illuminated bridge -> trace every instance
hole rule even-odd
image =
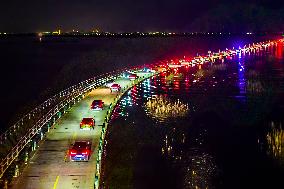
[[[100,179],[101,170],[101,160],[104,144],[104,138],[108,124],[112,111],[122,95],[133,86],[145,79],[170,69],[178,69],[181,67],[196,67],[200,68],[204,65],[209,65],[213,63],[220,63],[226,57],[249,52],[259,51],[284,40],[279,41],[270,41],[249,45],[242,48],[221,51],[216,53],[210,53],[206,56],[201,56],[188,59],[182,59],[167,61],[162,63],[149,65],[145,67],[138,67],[120,70],[104,74],[90,79],[70,87],[47,100],[26,115],[4,133],[0,137],[0,155],[1,159],[0,168],[0,175],[4,188],[16,188],[44,189],[67,188],[98,188]],[[71,145],[75,140],[88,140],[92,141],[92,153],[89,162],[70,162],[69,157],[69,149]],[[95,117],[95,126],[94,130],[80,130],[79,126],[83,117]],[[90,105],[94,99],[102,100],[105,103],[103,111],[91,111]],[[117,83],[121,86],[121,92],[111,92],[109,88],[104,85],[111,81]],[[127,72],[135,73],[138,77],[132,80],[123,74]]]

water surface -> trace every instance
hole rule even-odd
[[[192,69],[188,70],[184,69],[174,73],[169,73],[146,80],[131,90],[124,97],[114,112],[112,121],[107,138],[107,149],[104,170],[105,170],[104,181],[106,187],[115,188],[263,188],[284,188],[282,181],[284,174],[283,160],[284,156],[283,152],[284,136],[282,128],[283,124],[284,102],[284,77],[283,44],[279,44],[273,48],[269,48],[264,51],[238,55],[217,66],[207,67],[202,70]],[[186,115],[182,116],[166,111],[167,104],[171,104],[174,108],[175,102],[178,107],[182,104],[188,105],[189,109]],[[162,98],[156,109],[147,108],[150,99]],[[166,112],[162,115],[160,111]]]

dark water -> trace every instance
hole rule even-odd
[[[133,65],[138,65],[151,63],[162,59],[185,55],[194,57],[197,53],[204,54],[209,50],[214,50],[223,49],[226,47],[237,47],[249,43],[262,40],[269,37],[242,36],[184,37],[162,38],[91,38],[77,37],[43,38],[41,43],[37,37],[18,37],[2,37],[0,40],[0,54],[1,64],[0,75],[2,87],[0,101],[1,109],[0,128],[2,131],[17,120],[23,114],[35,107],[38,104],[63,89],[98,74]]]
[[[220,63],[216,66],[207,66],[200,70],[180,70],[176,73],[170,73],[147,80],[132,89],[122,100],[114,112],[113,119],[107,138],[107,149],[106,153],[104,183],[107,188],[201,188],[283,188],[284,164],[284,132],[282,128],[284,121],[284,74],[283,43],[261,52],[256,52],[244,55],[238,55],[231,59],[226,59],[224,64]],[[154,103],[159,104],[151,109],[149,105],[149,98]],[[184,111],[188,105],[188,112]],[[168,107],[172,111],[167,111]]]

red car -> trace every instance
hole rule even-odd
[[[135,74],[131,74],[127,77],[131,80],[135,80],[138,76]]]
[[[91,109],[94,110],[103,110],[103,108],[104,102],[101,100],[94,100],[91,105]]]
[[[110,88],[112,92],[113,91],[120,91],[121,90],[121,86],[119,84],[113,83],[115,84],[112,84]]]
[[[87,129],[91,129],[89,130],[94,129],[95,123],[95,122],[94,118],[83,118],[80,124],[80,129],[82,130]]]
[[[76,141],[69,150],[69,156],[71,161],[88,161],[90,157],[91,153],[91,142],[89,141]]]

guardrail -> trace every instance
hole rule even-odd
[[[31,119],[33,118],[42,111],[50,107],[53,107],[59,101],[65,100],[67,98],[73,93],[77,91],[82,89],[82,88],[90,83],[94,83],[97,82],[98,84],[102,83],[103,77],[107,76],[112,74],[116,72],[110,72],[105,74],[89,79],[72,86],[64,90],[45,101],[34,109],[24,116],[18,121],[13,125],[7,129],[4,133],[0,135],[0,144],[1,144],[5,143],[9,136],[10,136],[16,132],[24,125],[26,121]]]
[[[116,77],[123,73],[124,71],[138,69],[144,66],[128,68],[115,71],[106,73],[90,79],[84,81],[70,87],[64,90],[45,101],[30,112],[24,116],[4,133],[0,137],[0,146],[2,149],[6,149],[6,152],[1,160],[0,167],[0,179],[7,169],[13,162],[17,158],[19,154],[25,147],[33,138],[36,134],[41,133],[42,128],[51,121],[54,124],[56,117],[60,118],[61,114],[61,110],[63,109],[63,113],[71,106],[84,97],[84,94],[108,81],[108,80]],[[254,49],[261,49],[267,45],[274,44],[270,41],[266,43],[257,43],[250,46],[228,52],[223,51],[219,52],[219,56],[223,57],[228,55],[237,53],[242,52],[250,51]],[[203,57],[204,60],[208,59],[207,55],[206,57]],[[28,122],[32,119],[32,123]],[[192,64],[193,60],[189,63]]]
[[[101,131],[100,135],[100,139],[97,152],[96,163],[96,170],[94,184],[94,188],[97,189],[100,187],[102,167],[102,156],[104,153],[106,143],[105,141],[105,137],[107,129],[109,122],[111,119],[112,113],[124,94],[135,85],[145,80],[146,79],[159,74],[161,72],[156,72],[151,74],[147,77],[139,78],[132,83],[133,84],[122,89],[121,93],[117,95],[110,107],[105,117],[103,125]]]
[[[64,112],[78,101],[84,98],[84,94],[88,92],[97,87],[102,85],[111,79],[116,78],[124,72],[128,70],[141,68],[139,67],[127,69],[126,68],[106,73],[79,83],[64,90],[44,102],[22,118],[15,124],[9,128],[6,132],[1,135],[0,140],[0,145],[3,149],[3,146],[10,142],[10,140],[14,140],[14,145],[6,151],[9,152],[1,159],[0,168],[0,179],[8,168],[19,155],[20,152],[24,149],[27,144],[32,141],[33,137],[40,133],[42,136],[43,134],[41,130],[45,126],[50,122],[54,123],[57,116],[59,119],[61,116],[61,110]],[[32,126],[21,132],[21,128],[25,123],[25,121],[29,120],[36,117],[39,117]],[[43,115],[43,110],[45,110],[48,109]],[[58,102],[56,104],[51,102]],[[15,137],[14,139],[11,137]]]

